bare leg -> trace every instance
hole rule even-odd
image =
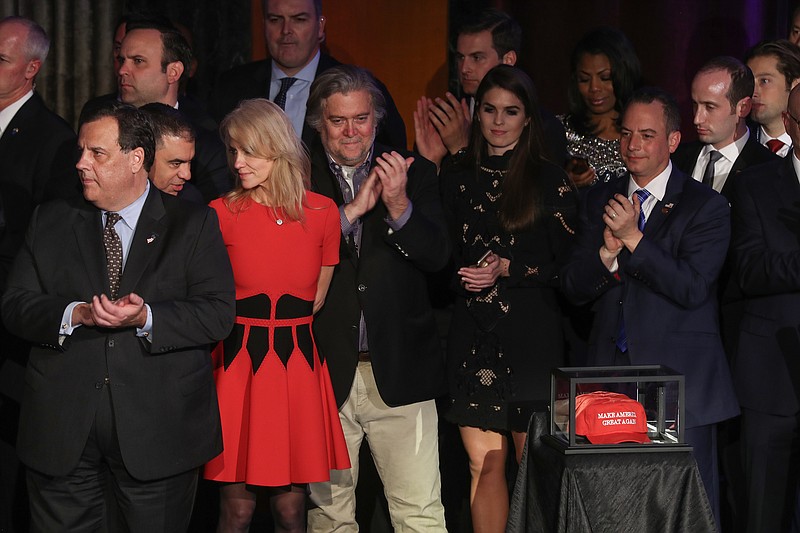
[[[217,533],[245,533],[249,531],[249,528],[256,505],[256,494],[248,489],[244,483],[236,483],[222,485],[220,491],[220,516],[217,528]]]
[[[471,514],[474,533],[502,533],[505,529],[508,515],[509,501],[505,470],[508,442],[504,435],[490,431],[484,431],[478,428],[461,426],[460,431],[465,449],[469,457],[471,477],[470,498]]]
[[[275,533],[305,533],[306,503],[306,485],[291,485],[286,487],[274,488],[269,489],[270,498],[269,499],[275,527]]]

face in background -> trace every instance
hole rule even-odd
[[[112,48],[112,56],[114,68],[114,74],[118,73],[120,65],[119,57],[123,41],[126,34],[126,22],[122,22],[116,29],[113,39]]]
[[[365,89],[344,94],[336,93],[327,98],[323,104],[323,122],[320,134],[323,145],[328,154],[340,165],[349,166],[357,166],[365,160],[374,142],[376,130],[375,114],[370,95]]]
[[[501,155],[514,148],[517,144],[525,127],[529,124],[530,120],[526,115],[523,102],[512,92],[502,88],[496,87],[486,91],[478,109],[477,117],[480,123],[481,131],[487,142],[489,155]]]
[[[800,45],[800,9],[795,9],[795,14],[790,27],[789,32],[787,39],[791,42],[796,45]]]
[[[623,116],[621,127],[621,154],[625,165],[638,185],[643,187],[664,170],[669,162],[670,155],[677,147],[680,141],[680,131],[667,132],[666,119],[663,106],[660,102],[656,101],[648,104],[642,103],[633,103],[629,105]]]
[[[772,55],[752,57],[747,63],[753,72],[755,79],[755,88],[752,100],[751,118],[756,122],[764,126],[770,134],[775,133],[779,134],[783,132],[782,114],[787,108],[788,98],[790,89],[787,89],[787,81],[777,68],[778,58]],[[790,86],[794,87],[797,83],[797,79]]]
[[[183,72],[183,64],[178,61],[167,64],[166,69],[162,68],[163,47],[161,33],[154,29],[136,29],[127,33],[123,40],[120,52],[120,65],[118,73],[118,87],[120,98],[123,102],[139,107],[148,103],[159,102],[169,105],[174,106],[177,98],[177,85]],[[174,83],[176,90],[171,90]]]
[[[613,84],[611,64],[606,54],[583,54],[579,60],[575,74],[578,90],[590,114],[598,116],[607,115],[614,112],[616,100]]]
[[[164,135],[158,140],[156,148],[154,162],[148,175],[156,187],[167,194],[176,195],[182,190],[186,181],[191,180],[191,162],[195,153],[195,141],[184,137],[169,135]]]
[[[792,140],[794,154],[800,157],[800,148],[800,123],[797,122],[800,117],[800,90],[796,86],[790,93],[787,110],[784,114],[783,119],[786,131],[790,136]]]
[[[320,44],[324,38],[325,18],[317,14],[313,0],[268,0],[266,4],[265,21],[265,35],[268,48],[271,57],[288,76],[292,76],[298,72],[310,62],[319,49]]]
[[[250,190],[263,185],[269,179],[274,162],[274,159],[267,159],[253,155],[244,148],[236,141],[232,139],[228,147],[228,156],[230,162],[237,174],[240,183],[243,189]]]
[[[41,60],[28,58],[24,52],[28,31],[23,25],[12,22],[0,23],[0,110],[17,100],[25,94],[32,88],[34,77],[38,72],[41,65]]]
[[[501,58],[493,46],[492,34],[488,29],[474,34],[461,34],[457,37],[456,52],[456,57],[459,80],[465,94],[474,95],[485,74],[492,68],[501,63],[512,65],[516,64],[516,52],[510,51]]]
[[[749,111],[749,98],[742,99],[733,110],[727,96],[731,86],[731,74],[724,70],[697,73],[692,83],[691,94],[693,109],[693,120],[700,142],[713,145],[717,150],[734,142],[740,118],[746,116]]]
[[[84,197],[98,208],[111,211],[117,211],[129,205],[144,192],[146,184],[146,175],[141,171],[144,159],[144,149],[136,148],[127,153],[123,152],[118,141],[119,136],[118,123],[114,117],[104,117],[95,121],[86,123],[81,126],[78,137],[78,146],[80,153],[80,159],[76,165],[83,189]]]

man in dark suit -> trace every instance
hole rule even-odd
[[[750,112],[754,87],[753,73],[748,67],[733,57],[722,56],[713,59],[703,65],[693,79],[691,90],[694,123],[698,137],[697,141],[680,144],[672,157],[674,165],[695,179],[706,184],[727,197],[732,194],[732,177],[748,167],[773,160],[777,157],[768,149],[758,142],[747,126],[746,119]],[[714,162],[710,162],[713,155]]]
[[[0,53],[3,57],[3,66],[0,70],[0,293],[4,288],[13,260],[22,244],[32,212],[37,205],[49,199],[79,194],[78,178],[74,168],[75,134],[67,123],[47,108],[34,87],[35,78],[48,54],[50,42],[44,30],[33,21],[19,17],[8,17],[0,20]],[[19,464],[14,447],[16,437],[25,363],[29,347],[25,342],[7,331],[0,321],[0,530],[14,531],[12,514],[23,508],[17,495]],[[18,525],[25,519],[17,515],[14,519]]]
[[[384,110],[383,94],[366,70],[344,65],[330,69],[316,78],[309,99],[308,122],[321,136],[312,149],[312,189],[335,200],[339,208],[343,236],[339,263],[335,268],[325,306],[314,320],[314,333],[322,356],[326,358],[353,467],[348,471],[333,471],[331,482],[312,484],[312,500],[320,507],[309,512],[309,531],[324,532],[355,526],[355,490],[360,446],[365,436],[386,492],[392,523],[397,530],[445,531],[443,507],[440,496],[436,399],[445,392],[444,363],[428,298],[425,274],[442,268],[449,257],[450,248],[433,165],[375,143],[375,130]]]
[[[718,328],[716,283],[727,252],[730,235],[729,207],[726,199],[672,166],[670,156],[680,141],[678,108],[671,96],[658,89],[639,89],[628,103],[622,118],[621,154],[631,177],[609,182],[589,190],[582,213],[576,249],[563,271],[563,289],[575,303],[594,302],[595,318],[588,345],[588,360],[594,365],[663,364],[685,375],[686,401],[685,437],[692,448],[711,503],[718,517],[716,439],[715,424],[739,413]]]
[[[516,65],[521,48],[522,30],[518,22],[505,12],[492,8],[480,11],[468,19],[458,29],[455,44],[455,52],[461,96],[448,93],[442,98],[431,99],[426,97],[420,98],[414,115],[416,139],[416,147],[420,154],[440,167],[442,159],[449,154],[453,155],[467,147],[475,103],[474,97],[480,83],[490,69],[500,64]],[[567,144],[565,131],[560,121],[548,110],[540,108],[545,148],[548,157],[561,166],[567,160]]]
[[[753,132],[757,141],[781,157],[785,157],[790,153],[792,142],[783,124],[782,114],[786,111],[789,93],[800,81],[800,48],[789,41],[781,39],[773,41],[762,41],[750,49],[745,56],[745,62],[754,74],[755,82],[750,119],[755,127]]]
[[[201,193],[191,182],[191,163],[195,155],[195,134],[194,129],[186,117],[177,110],[165,104],[159,103],[150,103],[139,108],[147,114],[153,130],[155,142],[155,154],[153,164],[148,174],[151,183],[163,192],[186,200],[204,204],[206,203]]]
[[[220,452],[222,446],[219,419],[208,346],[228,334],[234,319],[234,290],[231,268],[214,213],[208,208],[166,196],[148,183],[147,170],[153,162],[154,142],[149,122],[138,109],[115,101],[82,114],[78,140],[81,156],[78,165],[85,200],[49,202],[35,211],[24,245],[16,259],[2,302],[2,315],[10,330],[33,344],[26,372],[18,441],[19,456],[26,465],[33,531],[89,531],[105,527],[105,499],[113,498],[129,531],[186,531],[191,512],[199,467]]]
[[[189,45],[179,31],[164,21],[137,18],[127,23],[118,58],[118,92],[94,98],[85,104],[85,109],[104,104],[111,100],[117,100],[140,107],[149,103],[159,102],[178,109],[192,124],[196,133],[196,155],[192,161],[191,167],[194,185],[200,190],[206,203],[231,190],[233,183],[232,175],[228,169],[224,146],[218,135],[216,122],[191,98],[180,95],[180,83],[187,75],[192,55]]]
[[[305,124],[306,108],[311,84],[317,76],[332,67],[339,65],[339,61],[320,51],[320,46],[325,38],[325,18],[322,12],[322,0],[262,0],[266,42],[271,60],[258,61],[233,68],[221,75],[210,105],[214,117],[219,121],[242,100],[254,98],[267,98],[277,103],[284,109],[302,140],[310,147],[313,143],[316,132]],[[405,149],[407,145],[405,125],[386,87],[377,81],[386,101],[386,114],[378,129],[378,142],[396,149]]]
[[[794,150],[785,159],[744,171],[734,183],[732,252],[737,277],[746,299],[745,313],[741,322],[738,350],[732,365],[735,386],[742,409],[741,423],[743,456],[747,493],[747,532],[789,532],[796,501],[800,462],[800,447],[797,443],[800,411],[800,254],[800,137],[800,88],[792,89],[783,123],[793,142]]]

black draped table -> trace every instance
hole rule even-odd
[[[531,420],[528,442],[512,497],[507,533],[639,533],[652,532],[699,533],[716,531],[713,515],[694,459],[689,452],[666,452],[583,454],[566,455],[541,441],[541,436],[547,432],[547,415],[538,412]]]

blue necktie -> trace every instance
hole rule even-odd
[[[635,191],[635,193],[639,199],[640,205],[640,211],[638,225],[639,230],[643,232],[646,222],[644,210],[642,206],[650,195],[650,192],[645,189],[640,189]],[[622,311],[620,311],[620,326],[616,342],[617,348],[623,353],[627,351],[627,338]]]
[[[638,223],[638,229],[642,232],[644,231],[645,223],[646,223],[644,210],[643,205],[649,197],[651,193],[645,189],[639,189],[635,191],[635,193],[639,199],[640,203],[640,211]]]

